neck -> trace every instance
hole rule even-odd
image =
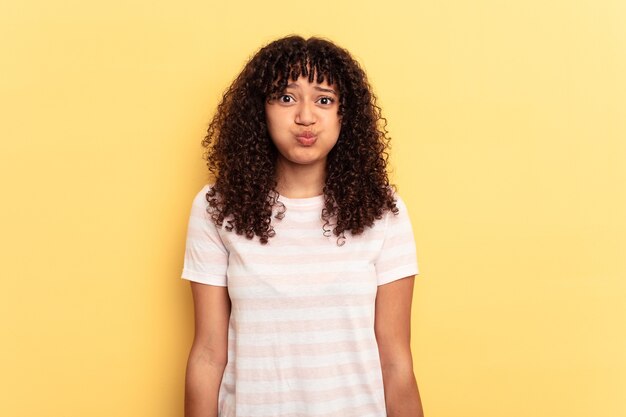
[[[317,196],[323,194],[323,189],[325,181],[325,164],[315,164],[305,165],[284,163],[279,159],[276,166],[277,182],[277,191],[282,195],[288,198],[305,198]]]

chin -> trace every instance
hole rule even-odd
[[[322,163],[324,162],[324,158],[314,157],[299,157],[295,156],[297,157],[288,158],[288,160],[291,164],[302,165],[312,165]]]

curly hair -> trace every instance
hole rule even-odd
[[[226,222],[225,228],[249,239],[257,235],[263,245],[275,234],[271,218],[282,219],[287,209],[279,200],[275,167],[278,152],[269,135],[266,120],[265,101],[284,91],[290,80],[295,81],[301,76],[308,77],[309,82],[327,82],[337,87],[339,98],[338,114],[341,118],[340,134],[336,144],[327,156],[325,184],[323,188],[324,204],[321,215],[323,222],[322,233],[326,236],[336,235],[338,245],[344,244],[346,230],[353,235],[361,234],[387,211],[398,213],[394,197],[394,186],[390,185],[387,173],[389,139],[387,135],[386,123],[362,68],[349,52],[324,39],[314,37],[307,39],[297,36],[290,36],[274,41],[260,49],[250,60],[225,92],[203,140],[207,168],[216,181],[206,195],[212,219],[220,227]]]

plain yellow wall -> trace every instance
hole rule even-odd
[[[192,198],[206,180],[199,144],[221,93],[249,57],[261,44],[288,33],[325,36],[350,49],[366,68],[388,119],[393,143],[393,176],[412,214],[421,273],[416,282],[413,316],[413,343],[416,373],[427,417],[626,417],[626,2],[619,0],[495,0],[419,2],[341,0],[327,3],[259,1],[132,1],[104,2],[26,0],[0,3],[0,232],[1,316],[0,416],[170,417],[182,414],[184,367],[192,336],[192,304],[188,283],[180,279],[187,218]]]

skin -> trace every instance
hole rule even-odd
[[[341,119],[338,115],[338,93],[334,86],[323,83],[309,82],[307,78],[302,77],[290,84],[280,96],[267,101],[265,108],[269,133],[279,152],[276,167],[279,193],[289,198],[305,198],[322,194],[327,156],[338,140],[341,127]],[[378,287],[376,299],[375,332],[379,350],[388,417],[423,417],[421,401],[414,374],[410,344],[410,320],[414,278],[410,276]],[[186,378],[185,417],[217,417],[219,387],[227,361],[228,323],[230,312],[230,301],[227,288],[191,282],[195,311],[195,335],[189,357]]]
[[[267,101],[265,109],[269,134],[279,153],[276,163],[279,193],[292,198],[310,197],[322,194],[327,156],[338,140],[341,128],[341,119],[338,115],[338,95],[335,87],[325,83],[310,83],[306,77],[302,77],[289,84],[282,95]]]
[[[194,303],[195,333],[187,364],[185,387],[185,417],[218,417],[218,398],[219,388],[227,361],[228,351],[228,322],[230,315],[231,304],[228,294],[227,287],[214,286],[191,282],[191,286]]]
[[[378,287],[375,308],[375,332],[379,350],[383,379],[387,416],[392,417],[424,417],[420,396],[413,369],[412,356],[410,346],[410,325],[411,309],[414,281],[414,275]]]

